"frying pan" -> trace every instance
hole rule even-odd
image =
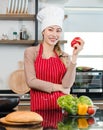
[[[18,96],[0,96],[0,112],[6,111],[10,111],[11,110],[18,105],[20,101],[20,97]]]

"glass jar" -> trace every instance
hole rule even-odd
[[[13,32],[13,40],[17,40],[17,32]]]
[[[25,26],[26,25],[22,25],[20,31],[20,40],[28,40],[29,36],[27,32],[27,30]]]

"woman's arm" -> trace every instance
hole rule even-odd
[[[75,80],[76,72],[76,64],[78,56],[80,52],[83,48],[84,44],[84,41],[81,39],[76,41],[80,42],[80,44],[78,44],[78,43],[73,46],[73,53],[71,58],[71,60],[69,56],[65,57],[65,59],[67,62],[66,61],[68,68],[67,66],[67,71],[63,78],[62,82],[62,86],[65,88],[71,88]]]
[[[43,91],[50,93],[52,92],[52,88],[54,84],[50,82],[44,81],[36,78],[35,67],[34,69],[34,64],[38,51],[37,47],[29,47],[31,48],[27,48],[24,53],[24,70],[26,78],[26,81],[29,87],[32,88]]]
[[[62,93],[67,94],[71,91],[69,90],[71,89],[67,88],[66,89],[62,87],[62,84],[56,84],[49,82],[38,79],[36,77],[34,65],[34,63],[38,53],[38,49],[35,48],[37,47],[29,47],[31,48],[27,48],[24,53],[24,70],[26,78],[26,81],[29,87],[35,89],[49,93],[59,91],[64,92]]]
[[[75,80],[76,72],[76,63],[74,63],[71,61],[69,56],[66,56],[65,59],[67,63],[67,70],[62,80],[62,84],[63,88],[71,88]]]

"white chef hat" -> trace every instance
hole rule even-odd
[[[42,31],[47,27],[54,25],[57,25],[61,27],[62,28],[64,17],[64,10],[62,8],[55,6],[49,6],[47,7],[46,7],[40,10],[37,15],[37,19],[41,22],[41,31]]]

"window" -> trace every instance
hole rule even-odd
[[[73,49],[70,44],[73,38],[78,36],[82,38],[85,42],[84,48],[80,53],[78,59],[77,66],[86,66],[93,67],[95,69],[103,69],[103,32],[64,32],[64,39],[67,40],[67,44],[64,45],[64,51],[68,53],[70,55],[72,55],[72,51]]]

